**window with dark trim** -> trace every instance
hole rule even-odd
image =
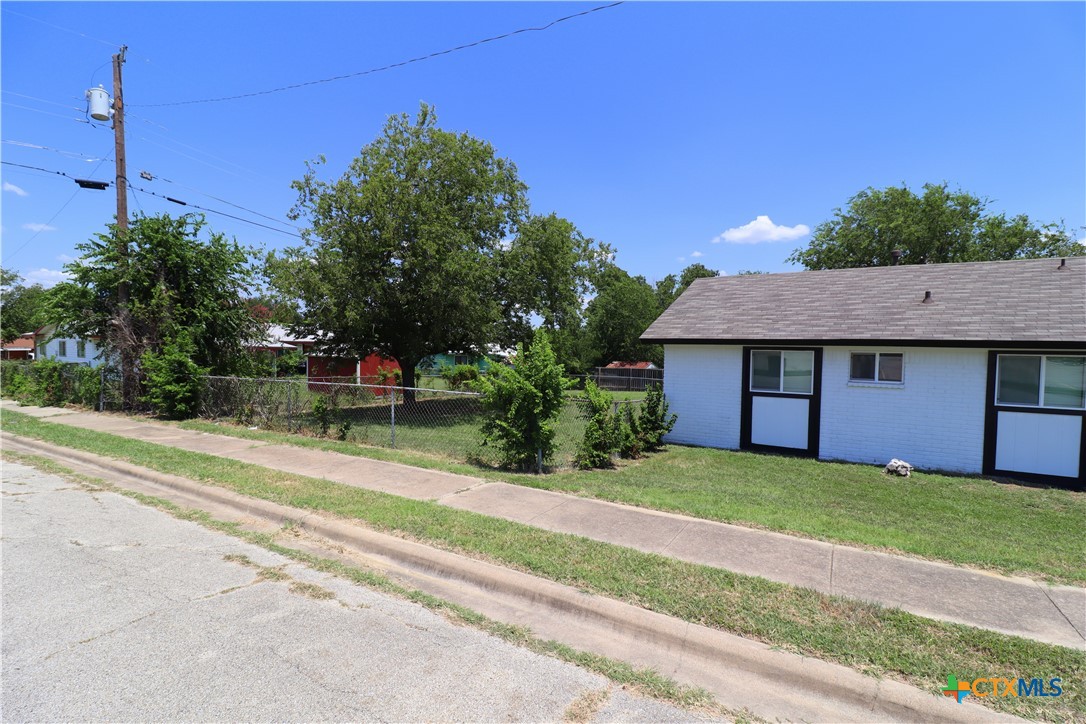
[[[79,358],[86,358],[86,342],[83,340],[78,340],[76,343],[76,356]]]
[[[996,388],[996,404],[1000,405],[1078,409],[1086,408],[1086,356],[1064,355],[1022,355],[1000,354],[997,359]]]
[[[850,381],[863,382],[878,382],[899,383],[903,382],[903,353],[863,352],[852,352],[850,356]]]
[[[67,356],[67,340],[60,340],[58,343],[58,356],[62,357]]]
[[[751,350],[750,382],[750,391],[802,394],[812,394],[813,388],[814,353],[809,350]]]

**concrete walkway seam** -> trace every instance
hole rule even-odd
[[[175,490],[197,500],[201,499],[277,525],[290,521],[314,535],[324,537],[367,554],[386,557],[404,566],[461,581],[491,592],[522,599],[535,607],[545,606],[562,616],[574,616],[604,626],[607,636],[630,638],[638,645],[697,658],[711,666],[753,674],[781,689],[830,701],[851,712],[864,712],[856,720],[965,721],[1015,720],[977,705],[960,705],[899,682],[873,679],[840,665],[775,650],[763,644],[548,581],[530,575],[324,517],[311,512],[253,498],[104,457],[3,433],[2,438],[13,448],[46,454]]]

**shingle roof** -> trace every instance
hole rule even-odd
[[[1086,346],[1086,257],[1073,257],[1060,269],[1061,259],[1048,259],[865,268],[697,279],[640,337],[645,342],[726,343],[860,341],[913,343],[987,343],[1014,344],[1061,343],[1075,347]],[[932,295],[932,303],[922,303],[928,290]]]

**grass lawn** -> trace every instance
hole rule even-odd
[[[1061,676],[1067,686],[1060,698],[985,698],[982,704],[1021,715],[1056,721],[1086,717],[1086,698],[1080,684],[1086,680],[1086,653],[972,628],[928,620],[915,615],[590,540],[440,506],[309,478],[271,471],[258,466],[52,423],[13,412],[4,412],[3,430],[97,453],[230,489],[242,494],[355,520],[378,529],[497,563],[578,588],[809,655],[847,665],[868,674],[902,679],[936,694],[950,673],[964,680],[995,675],[1008,677]]]
[[[799,458],[671,445],[666,451],[604,471],[564,471],[541,476],[483,468],[406,451],[385,450],[329,440],[249,430],[230,425],[187,420],[180,427],[214,433],[324,449],[558,491],[825,540],[906,553],[926,558],[1077,585],[1086,584],[1086,494],[1056,489],[1033,488],[976,478],[917,473],[908,479],[885,476],[877,466],[823,462]]]

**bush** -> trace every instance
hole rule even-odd
[[[141,357],[141,365],[145,378],[145,394],[142,399],[158,414],[169,419],[183,419],[194,416],[197,411],[203,382],[201,378],[207,374],[208,370],[197,365],[192,359],[195,348],[187,333],[181,333],[163,347],[160,353],[148,352]]]
[[[584,383],[585,398],[584,402],[587,422],[582,440],[575,458],[575,464],[582,469],[612,467],[611,456],[616,447],[614,419],[611,412],[612,404],[612,396],[598,387],[592,380],[588,379]]]
[[[451,367],[445,366],[441,368],[440,374],[442,378],[447,384],[448,388],[452,390],[458,390],[473,389],[475,384],[481,375],[478,368],[472,365],[462,364]]]
[[[337,407],[335,398],[322,395],[317,395],[313,401],[312,410],[313,417],[318,426],[320,437],[326,437],[331,427],[336,407]]]
[[[21,361],[3,361],[0,365],[0,389],[4,397],[22,402],[30,402],[34,395],[34,384],[32,374],[32,363]]]
[[[483,394],[483,403],[488,415],[482,427],[483,445],[496,445],[503,465],[524,470],[537,469],[554,455],[558,416],[563,406],[563,394],[569,385],[562,366],[557,362],[546,332],[541,329],[536,331],[532,344],[526,350],[519,344],[511,367],[495,365],[488,376],[479,376],[478,387]]]
[[[646,396],[641,405],[639,416],[639,434],[642,438],[644,452],[652,452],[658,450],[663,446],[663,437],[673,429],[677,420],[677,415],[669,413],[669,406],[659,384],[649,385],[646,391]]]
[[[102,384],[102,374],[101,370],[82,365],[77,365],[68,369],[71,380],[71,389],[68,401],[90,408],[97,408]]]
[[[35,404],[43,406],[61,406],[67,401],[67,394],[63,371],[66,364],[52,359],[45,359],[33,362],[33,385],[31,397]]]

